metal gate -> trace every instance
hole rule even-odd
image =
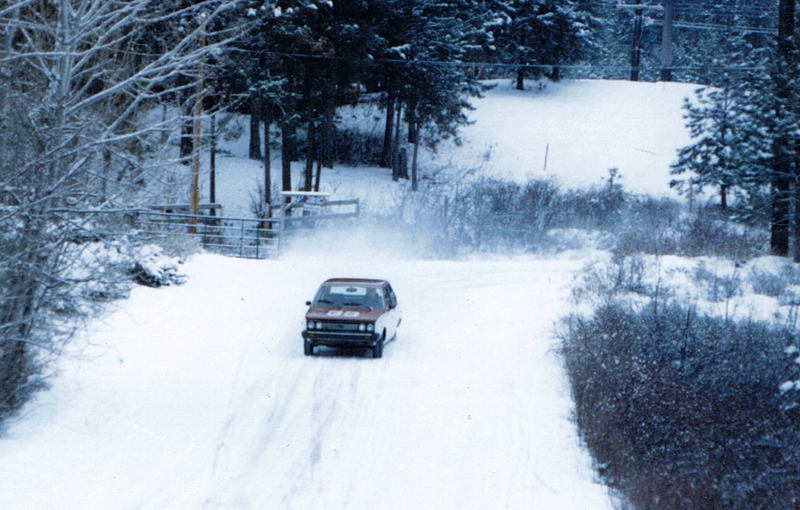
[[[271,208],[272,217],[267,219],[225,217],[212,214],[195,215],[182,212],[180,205],[163,210],[139,211],[141,227],[150,237],[187,236],[197,240],[204,249],[225,255],[248,258],[269,258],[279,256],[287,237],[299,229],[315,228],[322,221],[359,217],[360,205],[358,200],[327,201],[327,194],[308,192],[283,192],[281,198],[281,203]],[[201,208],[214,211],[216,207],[205,206]]]

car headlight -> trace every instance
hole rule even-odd
[[[372,332],[374,331],[374,324],[368,324],[367,327],[367,331]]]
[[[360,324],[359,324],[358,328],[360,332],[362,332],[366,331],[366,324],[362,324],[364,323]]]
[[[321,322],[316,322],[316,329],[320,330],[323,329],[323,323]]]
[[[308,321],[307,324],[307,329],[311,330],[315,328],[315,323],[312,321]]]

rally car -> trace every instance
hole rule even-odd
[[[376,279],[346,278],[334,278],[326,281],[321,285],[313,301],[305,302],[309,308],[306,314],[306,329],[302,332],[305,356],[313,355],[315,347],[320,346],[332,347],[363,348],[370,350],[374,359],[382,357],[384,344],[396,338],[398,326],[401,322],[401,315],[396,296],[388,281]]]

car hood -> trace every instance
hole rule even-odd
[[[385,310],[368,310],[365,308],[350,308],[322,307],[312,306],[306,314],[306,320],[324,320],[347,321],[359,322],[376,321],[379,317],[385,313]]]

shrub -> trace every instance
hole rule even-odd
[[[742,294],[742,280],[735,268],[731,274],[725,275],[721,275],[716,271],[710,271],[702,260],[693,272],[694,281],[698,283],[698,287],[705,291],[705,297],[709,302],[716,303],[732,299],[734,297]]]
[[[575,403],[575,417],[580,435],[591,453],[601,479],[637,509],[794,508],[800,500],[800,489],[796,484],[800,471],[800,402],[795,392],[779,392],[779,384],[795,375],[797,368],[783,351],[791,339],[788,333],[751,320],[735,323],[716,318],[700,316],[691,308],[677,306],[647,307],[639,312],[618,304],[604,304],[589,317],[570,316],[561,334],[561,350]]]
[[[133,258],[129,272],[134,281],[142,285],[153,287],[157,287],[173,285],[179,285],[185,282],[186,277],[181,273],[180,268],[182,261],[178,258],[170,256],[165,254],[162,248],[156,245],[145,245],[137,251]]]
[[[782,295],[785,291],[790,282],[783,276],[766,271],[752,269],[749,280],[751,284],[754,293],[776,298]]]
[[[599,263],[593,264],[587,268],[582,277],[582,284],[573,287],[572,294],[576,302],[587,301],[596,303],[608,302],[621,295],[637,294],[643,296],[656,297],[656,288],[648,282],[646,277],[647,265],[641,256],[626,257],[615,255],[608,264]]]
[[[334,127],[330,145],[327,149],[331,159],[345,165],[367,165],[380,166],[383,141],[382,133],[367,133],[349,129],[338,129]],[[304,132],[299,132],[299,150],[305,155],[308,151],[308,141]]]
[[[623,257],[636,254],[702,256],[717,256],[740,261],[764,252],[768,238],[767,230],[734,223],[717,209],[707,207],[696,214],[687,214],[675,200],[636,196],[615,185],[562,191],[552,179],[529,179],[525,184],[494,178],[475,178],[475,169],[460,172],[441,170],[432,174],[422,173],[419,192],[403,190],[397,202],[400,209],[389,215],[402,221],[412,221],[415,237],[428,230],[432,250],[451,256],[467,251],[520,250],[534,252],[573,249],[583,246],[612,250],[616,256]]]
[[[680,224],[682,211],[678,203],[673,200],[634,197],[628,201],[628,207],[623,216],[621,224],[615,227],[618,239],[614,250],[615,254],[621,256],[639,254],[665,255],[678,252],[681,241],[678,228]]]
[[[746,260],[758,254],[763,252],[768,240],[765,230],[747,227],[730,221],[720,210],[713,208],[704,208],[695,216],[689,218],[683,226],[680,254],[691,257],[709,255],[721,256],[733,260]]]

